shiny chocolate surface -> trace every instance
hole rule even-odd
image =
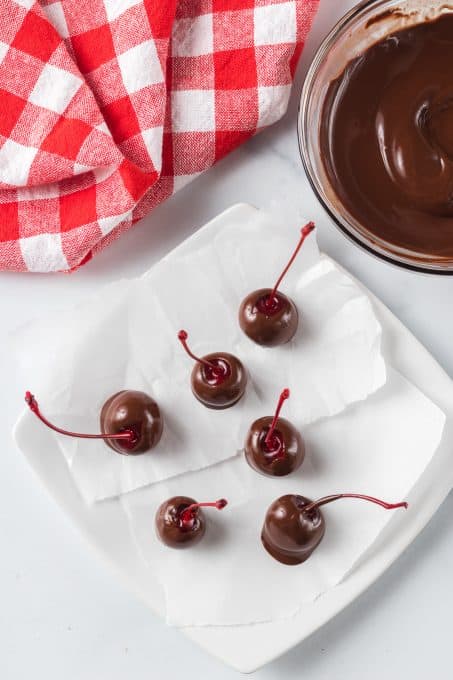
[[[451,70],[453,59],[453,13],[445,13],[440,18],[399,30],[378,41],[349,63],[339,77],[330,84],[325,100],[321,118],[320,145],[323,162],[329,181],[341,203],[371,237],[414,257],[428,257],[433,263],[453,259],[453,81]]]
[[[190,547],[197,544],[203,537],[205,533],[206,527],[205,519],[202,510],[198,507],[192,514],[192,519],[189,521],[184,521],[184,512],[188,507],[196,502],[193,498],[182,496],[174,496],[161,504],[157,511],[155,518],[155,527],[157,535],[162,542],[169,547],[180,549]]]
[[[310,499],[299,495],[289,494],[281,497],[272,503],[266,514],[261,536],[263,545],[272,557],[281,562],[288,565],[300,564],[307,560],[322,540],[325,532],[325,524],[323,516],[318,507],[308,512],[304,512],[304,507],[311,503]]]
[[[106,440],[106,444],[119,453],[126,455],[135,455],[144,453],[156,446],[161,437],[163,429],[163,420],[157,403],[148,395],[141,391],[123,390],[110,397],[105,403],[101,411],[100,420],[101,431],[105,433],[114,434],[128,430],[132,430],[136,436],[134,441],[130,443],[126,441],[116,440]]]
[[[245,442],[244,451],[247,462],[251,467],[262,474],[269,476],[285,476],[295,471],[302,465],[305,455],[305,446],[301,435],[289,421],[283,418],[278,418],[275,429],[268,443],[265,442],[274,417],[266,416],[255,421],[250,428]]]
[[[290,341],[296,332],[298,325],[298,311],[292,300],[278,290],[270,302],[271,289],[260,289],[251,293],[242,301],[239,311],[239,324],[244,333],[254,342],[265,347],[272,347],[284,344]]]
[[[238,402],[245,392],[247,381],[247,372],[240,360],[236,357],[228,353],[213,353],[204,356],[202,360],[212,363],[214,370],[208,369],[204,363],[197,362],[192,370],[191,379],[191,385],[194,396],[207,407],[218,410],[229,408]]]

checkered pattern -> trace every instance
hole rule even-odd
[[[2,0],[0,7],[0,269],[47,272],[73,269],[85,262],[163,200],[259,130],[277,120],[286,110],[293,74],[319,0],[39,0]]]

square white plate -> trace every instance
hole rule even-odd
[[[368,292],[383,328],[384,354],[391,364],[430,398],[445,412],[447,419],[442,442],[432,461],[408,499],[411,504],[411,512],[395,515],[373,549],[346,580],[304,608],[304,614],[287,620],[271,623],[232,627],[219,627],[185,628],[182,632],[206,650],[239,671],[250,672],[269,662],[308,636],[353,600],[390,566],[422,529],[440,505],[453,485],[452,453],[453,449],[453,383],[432,357],[384,305]],[[163,615],[164,599],[160,586],[150,578],[145,564],[138,553],[129,531],[128,523],[118,500],[114,499],[89,507],[84,504],[75,487],[65,462],[50,432],[44,428],[34,432],[30,440],[26,419],[20,419],[15,432],[16,442],[54,499],[74,521],[92,546],[117,572],[125,584],[147,603],[154,612]],[[219,227],[246,222],[256,209],[241,203],[227,210],[204,227],[201,235],[206,238]],[[192,238],[200,238],[200,231]]]

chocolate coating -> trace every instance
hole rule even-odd
[[[219,410],[229,408],[239,401],[244,394],[247,382],[247,373],[241,361],[236,357],[228,353],[212,353],[203,357],[204,360],[210,362],[223,369],[224,375],[218,378],[204,364],[197,362],[192,370],[191,379],[191,385],[194,396],[208,408]]]
[[[105,440],[105,443],[118,453],[126,455],[135,455],[147,452],[159,442],[163,429],[163,422],[158,405],[151,397],[141,391],[123,390],[110,397],[105,403],[101,411],[100,420],[101,431],[105,433],[116,434],[131,428],[136,434],[136,441],[131,443],[119,440]]]
[[[300,434],[289,421],[283,418],[278,418],[276,426],[272,436],[272,441],[267,446],[265,441],[274,417],[265,416],[255,421],[250,428],[246,440],[244,450],[247,462],[256,471],[269,476],[285,476],[298,469],[301,465],[305,456],[305,447],[304,442]]]
[[[155,526],[158,537],[164,544],[170,547],[180,549],[189,547],[198,543],[203,537],[205,533],[206,527],[205,519],[202,511],[199,507],[194,513],[192,523],[185,523],[181,522],[181,515],[186,508],[197,502],[193,499],[185,496],[174,496],[161,504],[158,509],[155,518]]]
[[[298,325],[298,311],[292,300],[278,290],[274,297],[274,303],[270,305],[265,305],[273,290],[266,288],[253,291],[242,301],[239,311],[239,324],[244,333],[254,342],[265,347],[272,347],[284,344],[291,340],[296,332]]]
[[[261,536],[263,545],[273,558],[287,565],[299,564],[307,560],[323,538],[325,531],[325,524],[323,516],[318,507],[305,514],[303,507],[312,502],[307,498],[299,495],[289,494],[281,497],[272,503],[266,514]]]
[[[363,229],[364,235],[372,240],[381,239],[383,249],[410,257],[415,261],[450,262],[453,258],[453,81],[451,71],[453,59],[453,14],[445,13],[439,18],[397,31],[378,41],[348,64],[341,75],[329,85],[323,108],[320,130],[321,155],[329,181],[337,197]],[[375,21],[385,18],[384,14],[377,17]]]

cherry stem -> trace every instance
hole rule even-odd
[[[271,443],[273,436],[283,404],[290,396],[290,390],[286,387],[281,393],[279,399],[277,407],[269,430],[264,441],[268,447]]]
[[[306,238],[315,228],[315,224],[310,220],[301,230],[301,236],[299,242],[288,263],[278,279],[272,291],[267,299],[266,306],[271,307],[278,289],[283,279],[295,260]]]
[[[343,498],[352,498],[365,500],[376,504],[387,510],[397,509],[403,507],[407,510],[408,504],[407,502],[392,503],[388,503],[377,498],[366,495],[345,493],[346,494],[338,494],[324,497],[316,501],[310,503],[302,509],[304,513],[309,512],[321,506]]]
[[[187,344],[188,333],[184,330],[180,330],[178,334],[178,338],[180,341],[186,352],[192,359],[208,368],[213,371],[214,375],[218,376],[222,376],[223,372],[221,368],[213,363],[203,358],[196,356],[189,348]]]
[[[25,400],[30,409],[46,426],[60,434],[77,438],[98,439],[104,439],[125,440],[129,442],[134,442],[137,437],[136,433],[131,429],[126,428],[123,432],[115,434],[90,434],[76,433],[64,430],[54,425],[44,417],[40,411],[38,403],[33,395],[28,390],[25,394]]]
[[[219,510],[221,510],[228,504],[227,500],[222,498],[214,502],[210,502],[194,503],[185,508],[181,514],[180,520],[184,523],[188,523],[192,521],[197,510],[201,507],[213,507]]]

